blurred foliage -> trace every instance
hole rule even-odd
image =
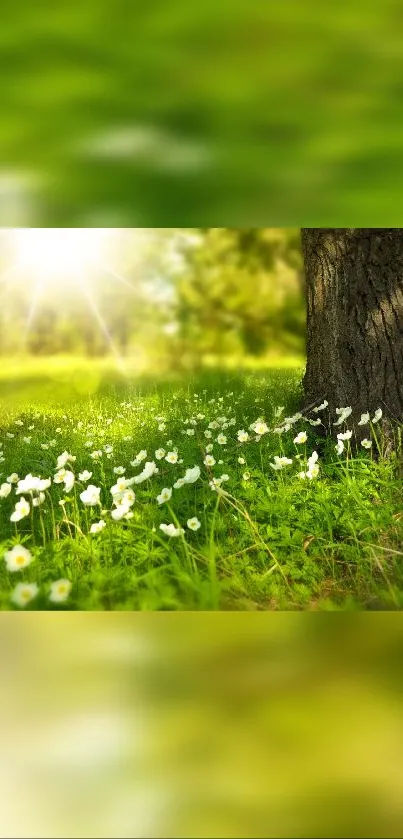
[[[113,249],[103,267],[99,267],[83,282],[58,282],[58,277],[41,286],[41,279],[30,277],[30,266],[13,268],[13,255],[7,235],[3,228],[2,267],[5,280],[0,286],[0,353],[7,355],[20,351],[43,356],[61,353],[82,354],[97,358],[111,354],[136,358],[138,363],[165,369],[172,367],[194,368],[211,356],[222,359],[287,355],[304,356],[305,311],[299,228],[130,228],[114,231]],[[55,230],[49,229],[50,247]]]
[[[400,195],[403,176],[401,161],[401,4],[396,0],[327,4],[312,0],[277,3],[206,0],[202,3],[116,0],[67,0],[13,3],[3,0],[0,39],[0,63],[2,78],[0,121],[0,224],[52,226],[206,224],[224,220],[233,225],[272,223],[334,226],[401,222]]]

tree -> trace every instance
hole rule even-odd
[[[302,245],[306,276],[307,298],[307,365],[304,383],[306,405],[327,398],[330,410],[338,407],[351,406],[353,410],[352,419],[356,421],[360,413],[381,408],[386,417],[403,420],[403,228],[302,228]]]

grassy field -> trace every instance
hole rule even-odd
[[[402,608],[403,594],[401,483],[395,461],[381,458],[381,422],[367,425],[372,447],[355,452],[347,438],[339,454],[335,449],[338,434],[348,431],[348,417],[325,441],[310,422],[319,420],[320,412],[298,417],[302,366],[262,370],[208,370],[192,379],[135,376],[132,369],[116,369],[110,361],[92,362],[57,360],[3,362],[0,373],[1,472],[0,511],[0,608],[104,610],[237,610]]]

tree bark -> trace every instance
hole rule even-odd
[[[354,425],[361,413],[382,408],[384,416],[403,421],[403,228],[303,228],[302,243],[306,278],[307,298],[307,364],[304,383],[306,405],[326,398],[333,416],[336,407],[352,406],[353,412],[351,419]]]

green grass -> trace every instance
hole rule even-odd
[[[388,460],[376,455],[380,440],[380,425],[372,426],[373,450],[354,453],[348,442],[341,457],[334,450],[335,439],[324,439],[302,418],[283,434],[272,433],[276,425],[275,408],[284,405],[284,416],[298,411],[302,367],[252,371],[208,370],[194,378],[136,378],[106,362],[57,361],[4,364],[0,373],[0,439],[3,449],[0,484],[12,473],[54,478],[58,456],[66,450],[77,459],[65,467],[75,472],[76,484],[67,495],[62,484],[52,483],[42,504],[17,523],[9,521],[17,500],[14,490],[0,501],[0,557],[17,544],[24,544],[35,560],[23,571],[12,572],[0,561],[0,609],[16,608],[10,599],[16,583],[36,583],[40,591],[25,609],[130,610],[237,610],[402,608],[403,600],[401,481],[397,469],[398,457]],[[118,480],[112,469],[123,466],[126,478],[137,475],[145,464],[129,465],[141,450],[147,450],[147,461],[155,461],[159,472],[133,488],[136,494],[132,518],[113,521],[111,488]],[[195,482],[173,490],[169,503],[157,504],[156,496],[197,464],[202,474]],[[77,477],[85,469],[93,473],[89,483],[101,488],[101,506],[86,508],[79,497],[87,485]],[[73,583],[68,599],[58,604],[49,601],[50,585],[61,578]],[[319,475],[311,480],[297,477],[313,450],[319,452]],[[248,426],[262,416],[270,429],[258,442]],[[177,450],[180,464],[155,459],[156,449]],[[293,462],[278,472],[269,466],[275,455],[287,455]],[[180,525],[185,533],[172,538],[161,531],[160,523]],[[214,466],[204,466],[206,445],[213,443]],[[107,524],[100,534],[90,534],[90,525],[102,518]],[[295,445],[293,439],[300,430],[307,430],[307,444]],[[228,474],[218,491],[211,489],[210,480]],[[242,444],[236,439],[239,428],[249,431],[250,439]],[[185,523],[196,515],[202,526],[192,532]],[[206,439],[204,431],[217,418],[218,427],[211,429],[212,439]],[[215,441],[221,432],[228,438],[223,446]],[[94,461],[90,454],[102,449],[102,456]]]

